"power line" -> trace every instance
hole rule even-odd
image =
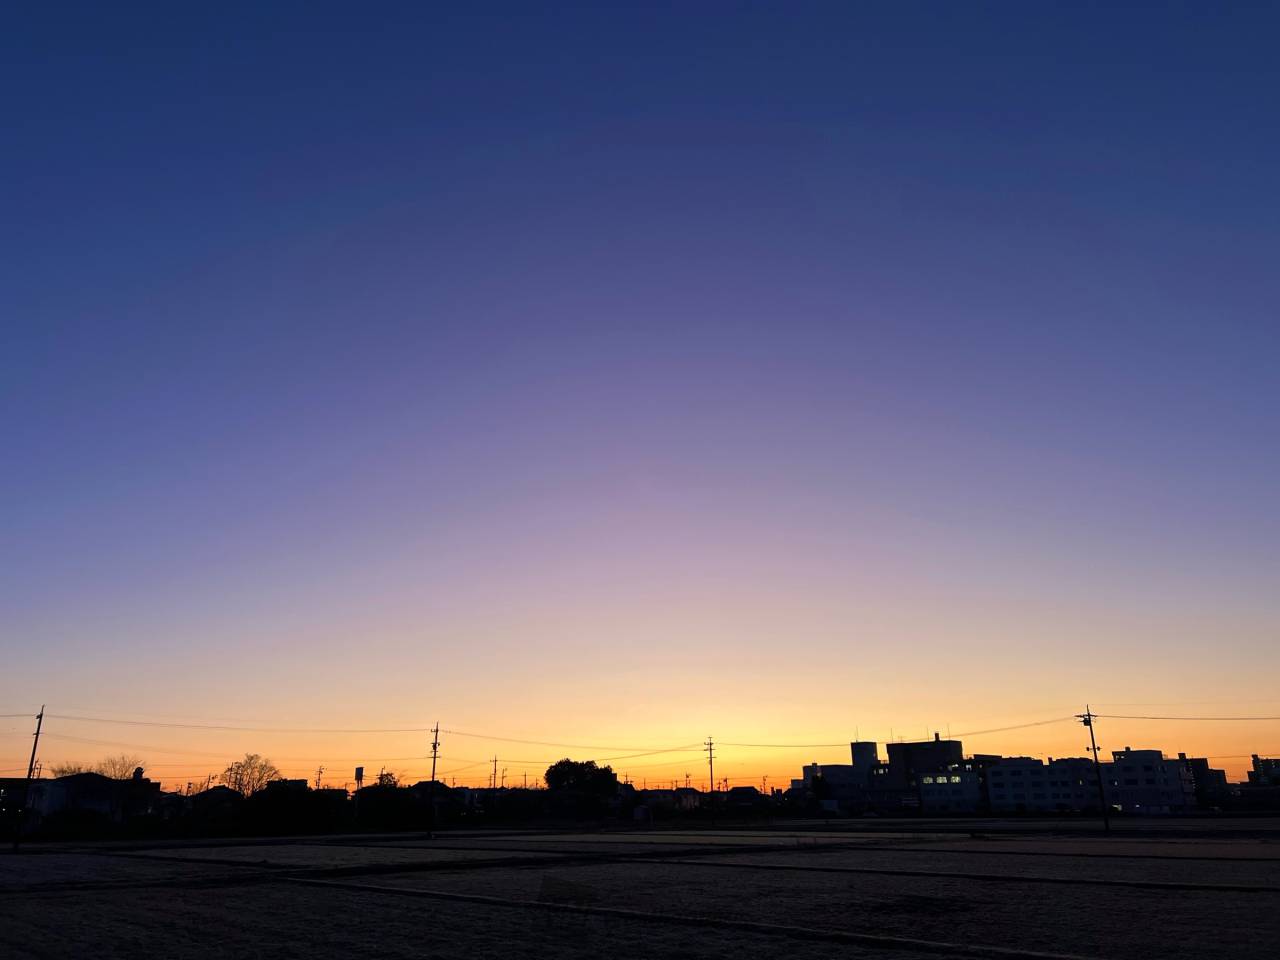
[[[849,746],[849,740],[835,743],[827,743],[783,744],[727,742],[722,740],[719,745],[723,747],[756,748],[797,749],[842,748]]]
[[[311,733],[326,733],[330,734],[343,733],[419,733],[432,731],[429,727],[381,728],[300,728],[260,726],[242,726],[213,724],[131,720],[86,716],[47,714],[51,718],[70,721],[106,723],[123,725],[183,729],[203,729],[238,732]]]
[[[1112,715],[1094,714],[1094,716],[1107,719],[1146,720],[1159,721],[1280,721],[1280,716],[1222,716],[1214,717],[1192,716],[1154,716],[1132,715]]]
[[[609,745],[568,743],[512,738],[441,728],[441,733],[447,733],[452,735],[489,741],[577,749],[600,750],[648,750],[656,753],[669,752],[661,748],[630,745]]]
[[[43,737],[66,741],[101,746],[116,747],[153,753],[172,754],[219,759],[226,759],[227,755],[236,751],[215,752],[178,749],[120,741],[102,740],[63,734],[45,732]],[[429,755],[412,755],[410,756],[385,757],[350,756],[346,757],[328,756],[293,757],[287,756],[278,756],[269,759],[282,762],[401,762],[429,759]],[[161,766],[167,764],[151,764],[148,766]]]
[[[360,734],[406,733],[431,733],[433,728],[428,727],[374,728],[314,728],[255,726],[163,721],[132,720],[82,715],[46,714],[49,718],[75,722],[107,723],[120,725],[175,729],[215,730],[233,732]],[[452,735],[489,741],[578,749],[623,750],[651,751],[655,753],[668,752],[666,749],[631,745],[609,745],[570,743],[513,738],[440,728],[439,732]],[[15,714],[14,718],[30,716],[26,714]]]
[[[1047,719],[1008,726],[960,733],[953,735],[953,738],[970,737],[1035,727],[1075,720],[1075,716],[1066,716]]]
[[[721,741],[719,745],[744,748],[810,749],[835,748],[847,747],[851,741],[845,741],[834,743],[788,743],[784,744],[772,743],[741,743]],[[952,738],[972,737],[1071,721],[1073,717],[1065,716],[1012,725],[953,734]]]
[[[1118,707],[1151,706],[1182,706],[1211,704],[1215,705],[1248,703],[1252,704],[1265,703],[1280,703],[1278,699],[1252,699],[1239,697],[1227,700],[1220,699],[1216,700],[1187,701],[1125,702],[1115,702],[1099,704],[1100,706],[1114,708]]]

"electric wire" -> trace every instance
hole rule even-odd
[[[1226,721],[1230,722],[1241,721],[1280,721],[1280,716],[1218,716],[1214,717],[1196,716],[1161,716],[1093,714],[1096,718],[1111,719],[1161,721]]]

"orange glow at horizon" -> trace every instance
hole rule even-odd
[[[250,751],[272,759],[285,777],[313,780],[319,767],[324,786],[353,786],[355,766],[364,766],[367,782],[383,768],[410,783],[430,776],[429,732],[363,733],[316,733],[173,728],[69,719],[50,708],[39,753],[46,777],[55,764],[73,760],[87,762],[122,753],[141,757],[148,776],[174,791],[216,779],[226,764]],[[453,728],[443,724],[437,778],[464,786],[487,786],[496,756],[499,781],[509,786],[538,785],[547,766],[561,758],[598,760],[638,787],[689,783],[704,790],[709,780],[702,734],[659,723],[644,741],[620,739],[621,728],[603,724],[592,727],[585,746],[553,746],[509,741],[544,739],[531,731]],[[1243,780],[1253,752],[1266,757],[1280,752],[1280,721],[1146,721],[1103,718],[1097,725],[1102,760],[1123,747],[1162,749],[1168,755],[1206,756],[1233,781]],[[716,737],[716,784],[727,778],[731,784],[786,788],[807,763],[849,763],[848,743],[832,737],[762,735],[757,718],[736,728],[747,735]],[[966,754],[987,753],[1045,758],[1087,755],[1087,733],[1078,722],[1060,713],[1061,720],[1017,730],[959,736],[976,725],[943,727],[935,732],[962,740]],[[9,768],[29,746],[30,735],[11,719],[3,729],[2,767]],[[933,728],[893,728],[895,740],[919,740],[933,736]],[[858,727],[859,738],[877,740],[882,761],[890,732]],[[1049,719],[1049,717],[988,718],[984,729]],[[114,715],[104,719],[164,723],[139,716]],[[801,743],[813,746],[755,746]],[[185,718],[195,724],[217,722]],[[851,742],[856,732],[842,731]]]

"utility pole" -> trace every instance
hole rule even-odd
[[[498,759],[496,753],[492,759],[492,771],[490,779],[490,784],[491,788],[496,789],[497,787],[497,763]]]
[[[715,792],[714,763],[714,745],[710,734],[704,744],[708,758],[709,768],[710,790],[713,796]]]
[[[1091,748],[1094,764],[1094,769],[1098,787],[1099,798],[1104,825],[1104,831],[1109,834],[1110,830],[1109,813],[1102,776],[1102,772],[1099,760],[1099,752],[1096,740],[1093,721],[1097,717],[1091,713],[1090,707],[1087,703],[1085,714],[1075,716],[1089,729],[1091,741]]]
[[[30,799],[30,789],[36,763],[38,745],[42,726],[44,707],[43,703],[36,720],[37,720],[35,731],[33,735],[33,744],[28,766],[22,804],[17,813],[15,824],[13,842],[13,851],[18,852],[22,827]]]
[[[315,779],[315,789],[320,790],[322,786],[322,775],[324,771],[324,767],[322,765],[317,768]]]
[[[436,823],[436,805],[435,801],[436,785],[436,772],[439,743],[439,724],[437,720],[432,730],[433,738],[431,746],[431,754],[432,760],[428,799],[429,803],[429,816],[428,837],[433,839],[433,834]]]

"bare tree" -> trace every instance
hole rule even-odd
[[[67,761],[60,763],[51,765],[49,769],[53,777],[61,777],[88,772],[92,772],[93,768],[89,765],[80,761]]]
[[[136,755],[122,754],[105,758],[94,767],[93,771],[112,779],[123,780],[131,778],[135,770],[144,766],[146,762]]]
[[[244,758],[229,764],[220,777],[222,783],[246,796],[261,790],[269,781],[281,778],[281,772],[271,761],[256,754],[246,754]]]

